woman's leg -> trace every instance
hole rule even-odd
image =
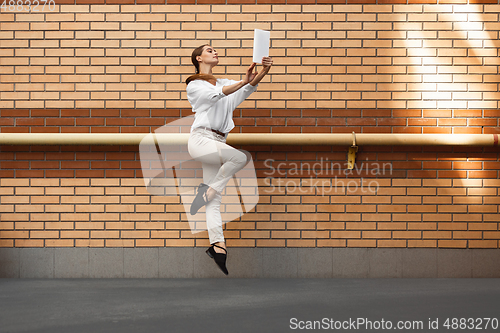
[[[219,141],[204,132],[196,132],[195,134],[191,133],[188,143],[188,150],[192,158],[203,163],[215,165],[220,165],[218,171],[211,181],[206,184],[221,194],[228,181],[248,163],[248,159],[247,154],[228,145],[224,142]]]
[[[210,240],[210,244],[215,244],[225,248],[225,246],[220,209],[222,194],[221,194],[229,179],[246,165],[251,156],[250,154],[236,149],[216,139],[209,132],[208,134],[202,131],[191,133],[188,143],[188,150],[192,158],[202,162],[204,182],[216,191],[212,198],[206,206],[207,228]],[[223,250],[215,247],[215,252],[223,252]]]
[[[222,195],[217,192],[213,198],[206,206],[206,217],[207,227],[210,243],[211,244],[216,244],[225,248],[225,241],[223,233],[222,220],[220,209]],[[202,163],[203,169],[203,175],[204,183],[208,184],[212,182],[216,175],[221,165],[214,164]],[[217,250],[223,251],[214,247],[217,253]]]

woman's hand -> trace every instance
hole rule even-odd
[[[263,70],[258,73],[257,74],[257,69],[249,83],[253,86],[257,85],[262,79],[269,71],[273,63],[273,61],[271,57],[263,57],[262,60]],[[254,64],[250,67],[254,66],[255,62]]]
[[[253,81],[257,78],[260,81],[261,78],[258,77],[258,73],[256,68],[255,67],[257,63],[252,63],[247,70],[246,74],[244,79],[232,85],[224,86],[222,92],[226,95],[228,95],[236,91],[249,83]],[[261,76],[265,75],[265,71],[262,71],[260,76]],[[255,68],[255,71],[253,74],[252,71]]]
[[[254,73],[252,73],[252,71],[256,65],[256,63],[252,63],[247,70],[245,78],[243,81],[244,84],[246,84],[250,82],[256,77],[258,73],[256,67]]]
[[[262,60],[262,65],[265,70],[269,70],[273,63],[273,61],[271,57],[263,57]]]

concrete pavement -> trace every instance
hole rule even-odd
[[[381,323],[391,321],[393,332],[457,332],[442,326],[447,318],[500,318],[500,279],[239,279],[231,278],[197,279],[0,279],[0,332],[63,332],[67,333],[110,332],[238,332],[350,331],[369,332],[385,332],[380,327]],[[421,322],[424,327],[420,329],[399,328],[394,326],[400,321]],[[353,328],[352,323],[361,319],[371,322],[372,331],[366,324]],[[500,332],[500,328],[494,330],[485,328],[482,322],[483,329],[465,330],[469,332]],[[323,329],[304,329],[313,325],[315,320],[323,325]],[[436,329],[429,329],[429,323],[437,319],[440,326]],[[334,325],[346,324],[352,324],[339,330]],[[378,322],[379,329],[373,329]]]

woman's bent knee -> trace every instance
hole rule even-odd
[[[252,160],[252,156],[251,153],[250,153],[247,151],[240,149],[240,151],[244,153],[246,157],[246,160],[245,165]]]
[[[240,150],[236,150],[230,160],[234,163],[242,167],[244,167],[248,162],[248,158],[246,154]]]

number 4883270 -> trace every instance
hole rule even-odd
[[[499,322],[497,318],[447,318],[445,322],[443,323],[443,327],[454,330],[461,329],[461,330],[466,329],[489,329],[491,328],[496,330],[499,326]]]
[[[54,0],[32,0],[34,1],[28,0],[4,0],[0,7],[2,11],[6,11],[29,12],[41,12],[46,10],[46,5],[50,12],[55,10],[55,5],[56,5]]]

